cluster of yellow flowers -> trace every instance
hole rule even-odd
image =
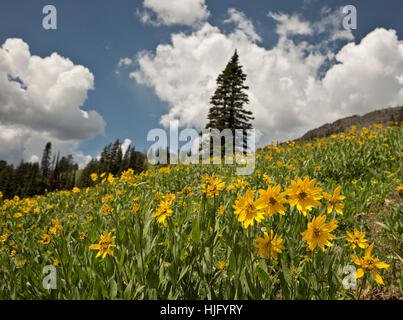
[[[208,174],[202,178],[202,182],[206,184],[201,186],[201,192],[205,194],[206,194],[207,197],[215,197],[219,195],[220,191],[222,191],[225,185],[225,181],[224,183],[220,178],[216,177],[210,177]]]
[[[259,197],[256,201],[254,198],[255,190],[247,189],[245,196],[238,195],[238,199],[235,201],[234,212],[238,217],[238,222],[243,222],[244,228],[254,225],[254,221],[261,222],[265,216],[271,217],[277,212],[285,216],[286,209],[284,205],[287,203],[292,207],[296,206],[298,210],[302,212],[305,217],[307,215],[307,211],[311,211],[313,206],[321,206],[320,200],[324,197],[330,202],[326,212],[330,213],[334,210],[341,214],[344,206],[341,202],[345,197],[340,195],[340,187],[336,188],[333,195],[322,193],[322,189],[315,186],[315,180],[310,180],[308,176],[303,180],[297,177],[297,181],[292,180],[290,187],[281,192],[281,185],[273,186],[268,186],[267,190],[259,189]],[[320,215],[314,218],[308,224],[308,229],[302,233],[303,238],[308,244],[310,249],[313,250],[318,246],[324,251],[324,245],[331,246],[329,240],[335,238],[330,232],[337,228],[337,220],[326,224],[326,215]],[[270,237],[265,231],[264,238],[257,238],[255,246],[259,249],[258,255],[262,254],[266,258],[272,258],[277,259],[277,253],[281,253],[284,248],[282,244],[283,239],[277,238],[277,234],[273,236],[273,230],[270,230]],[[287,195],[291,199],[286,199]]]
[[[326,213],[330,213],[334,210],[340,214],[343,214],[342,210],[345,205],[339,201],[346,199],[340,195],[341,188],[337,187],[332,195],[325,192],[319,187],[315,187],[315,179],[310,180],[309,176],[304,179],[297,178],[297,181],[292,180],[290,187],[281,192],[281,186],[268,186],[267,190],[259,189],[259,197],[255,202],[254,197],[255,190],[247,189],[245,196],[239,195],[234,205],[235,213],[240,215],[238,221],[244,222],[244,227],[248,228],[249,224],[253,226],[253,220],[260,222],[265,215],[271,216],[277,212],[284,215],[286,210],[284,204],[288,203],[292,208],[294,206],[306,216],[308,211],[312,211],[312,207],[321,205],[320,201],[323,197],[328,200],[329,204]],[[288,195],[289,199],[284,198]]]
[[[351,256],[351,257],[355,264],[361,267],[357,270],[355,278],[359,278],[363,276],[364,276],[365,272],[370,272],[374,278],[376,282],[382,285],[384,284],[382,277],[376,272],[376,268],[382,269],[383,268],[387,268],[391,267],[387,264],[379,261],[379,259],[371,256],[372,251],[374,243],[372,243],[368,248],[364,257],[361,259],[355,256]]]
[[[29,199],[21,199],[17,196],[12,199],[2,200],[3,195],[0,191],[0,215],[6,219],[2,227],[10,221],[19,229],[12,229],[14,233],[2,228],[1,243],[9,247],[9,256],[16,260],[20,254],[19,250],[10,246],[26,222],[27,215],[40,213],[44,216],[56,206],[55,212],[70,208],[64,219],[60,214],[51,219],[51,224],[42,228],[32,225],[37,231],[35,241],[45,246],[58,244],[61,234],[69,234],[69,222],[79,221],[79,216],[73,210],[81,205],[86,218],[89,222],[93,220],[96,212],[106,217],[107,224],[114,219],[109,219],[112,214],[120,214],[125,211],[116,206],[118,198],[124,194],[138,195],[142,197],[152,195],[148,193],[130,193],[129,186],[137,186],[134,192],[141,188],[150,189],[154,193],[157,206],[152,216],[161,226],[167,228],[174,211],[174,200],[180,207],[192,203],[188,211],[194,213],[201,209],[199,199],[194,200],[191,196],[202,194],[204,202],[214,197],[214,211],[223,220],[229,217],[224,213],[232,211],[245,230],[268,218],[270,227],[262,230],[263,235],[254,239],[257,255],[275,261],[285,248],[281,230],[272,227],[272,217],[277,213],[284,217],[289,208],[295,208],[305,217],[310,217],[305,231],[300,233],[308,248],[313,251],[318,247],[324,252],[326,247],[331,247],[336,238],[332,232],[339,228],[337,220],[327,221],[331,213],[343,214],[345,196],[341,195],[341,186],[337,186],[332,193],[327,193],[317,186],[315,180],[308,177],[291,179],[292,175],[283,177],[288,185],[284,190],[280,184],[275,184],[276,176],[269,177],[261,165],[253,177],[244,178],[225,176],[231,170],[226,168],[221,171],[222,175],[215,174],[202,176],[200,187],[194,186],[193,182],[188,186],[175,190],[175,194],[165,192],[174,192],[166,187],[173,175],[177,175],[180,167],[171,167],[167,166],[154,171],[148,170],[135,176],[132,169],[123,172],[119,178],[107,173],[91,173],[91,181],[101,183],[94,186],[96,196],[85,198],[84,191],[76,187],[69,191],[54,192],[55,197],[69,196],[74,202],[55,201],[52,205],[38,197]],[[308,164],[315,177],[319,177],[321,172],[326,169],[326,165],[310,154],[316,148],[342,140],[350,141],[354,139],[360,144],[377,137],[377,133],[364,128],[359,134],[354,127],[348,132],[330,136],[332,139],[320,139],[300,146],[291,141],[281,146],[267,146],[264,155],[258,153],[256,157],[263,157],[272,164],[264,164],[269,168],[274,168],[280,173],[298,168],[311,158]],[[369,272],[379,284],[383,284],[383,279],[375,270],[390,267],[372,256],[374,244],[369,245],[366,234],[354,228],[352,232],[346,231],[346,240],[356,253],[350,257],[359,268],[355,277],[362,277]],[[98,243],[89,245],[89,249],[98,251],[96,257],[113,256],[114,237],[111,232],[103,232]],[[138,197],[134,197],[127,211],[133,213],[139,220],[142,204]],[[403,190],[403,185],[395,172],[385,171],[387,178],[393,178],[396,183],[392,186],[398,192]],[[76,228],[77,235],[82,240],[87,238],[88,229]],[[281,153],[290,152],[291,148],[301,149],[302,154],[293,154],[294,158],[289,158]],[[372,179],[367,181],[374,188],[382,185],[382,177],[375,177],[379,180]],[[323,206],[327,209],[314,217],[311,213],[314,207]],[[359,187],[365,180],[357,176],[351,183]],[[228,192],[224,201],[216,201],[222,194],[225,188]],[[220,261],[217,266],[220,271],[226,267],[226,261]],[[386,148],[391,141],[383,139],[380,145]],[[158,172],[163,175],[163,179],[152,181],[152,177],[158,176]],[[225,231],[219,229],[218,237],[225,237]],[[359,255],[360,249],[366,249],[365,254]],[[125,204],[127,197],[122,197],[121,203]],[[257,187],[253,187],[254,181],[258,181]],[[259,189],[262,183],[266,188]],[[127,216],[120,216],[121,221]],[[90,192],[88,187],[85,193]],[[382,129],[378,124],[376,128]]]
[[[369,241],[365,238],[366,233],[364,232],[360,233],[355,227],[353,233],[346,231],[347,235],[346,240],[351,244],[351,248],[354,249],[358,246],[358,247],[363,249],[368,247],[366,253],[362,259],[360,259],[352,254],[351,258],[355,264],[361,267],[357,271],[355,277],[358,278],[364,276],[365,272],[371,273],[374,278],[376,282],[382,285],[384,284],[382,277],[376,272],[376,268],[387,268],[391,267],[387,264],[379,261],[379,259],[372,257],[372,251],[374,244],[373,242],[370,246],[366,243]]]

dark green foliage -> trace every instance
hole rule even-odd
[[[0,190],[3,194],[5,198],[11,198],[15,195],[22,197],[30,197],[35,195],[44,193],[46,186],[43,180],[40,169],[38,163],[29,163],[21,162],[15,170],[12,165],[8,165],[5,161],[0,161]]]
[[[50,165],[51,165],[50,160],[51,162],[51,151],[52,147],[51,142],[48,142],[45,147],[44,151],[43,152],[41,163],[41,171],[42,175],[44,178],[48,178],[51,170]]]
[[[120,175],[124,171],[128,170],[129,168],[133,169],[135,173],[140,173],[146,169],[146,158],[144,154],[136,151],[134,147],[129,146],[125,153],[123,154],[120,141],[116,140],[114,144],[107,145],[103,150],[100,156],[99,160],[93,160],[89,162],[82,172],[78,184],[78,188],[87,187],[93,185],[90,175],[94,173],[100,174],[105,173],[109,174],[110,173],[116,176]]]
[[[43,194],[47,191],[70,189],[75,186],[75,176],[79,166],[73,160],[71,155],[60,158],[59,154],[53,158],[53,165],[50,161],[51,157],[51,144],[49,141],[44,148],[40,167],[38,163],[31,163],[22,161],[15,169],[12,165],[8,165],[6,161],[0,161],[0,190],[3,194],[5,198],[11,198],[17,195],[21,198],[30,197]]]
[[[126,170],[132,167],[136,174],[146,169],[146,159],[145,155],[139,152],[135,151],[134,147],[129,146],[124,155],[119,140],[105,147],[101,155],[100,160],[91,160],[82,172],[78,184],[76,181],[78,166],[71,155],[61,157],[60,154],[54,155],[51,162],[51,151],[52,147],[50,142],[46,143],[41,161],[41,166],[37,163],[30,163],[22,161],[16,168],[5,161],[0,160],[0,190],[3,194],[4,198],[9,199],[17,195],[21,198],[30,197],[43,194],[47,191],[64,190],[70,190],[77,185],[81,187],[92,186],[92,181],[90,178],[91,173],[110,173],[117,175]]]
[[[67,157],[63,157],[59,160],[60,155],[58,155],[55,167],[50,174],[49,180],[49,184],[50,190],[56,190],[72,189],[75,185],[75,176],[78,169],[78,165],[74,163],[73,157],[69,154]]]

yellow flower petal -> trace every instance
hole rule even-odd
[[[372,271],[372,275],[373,275],[376,282],[382,285],[384,285],[383,279],[382,278],[376,271]]]
[[[388,268],[391,266],[387,264],[382,262],[377,263],[375,264],[376,268],[381,268],[379,269],[384,268]]]
[[[361,267],[360,269],[358,269],[356,273],[355,278],[359,278],[363,276],[364,275],[364,271]]]

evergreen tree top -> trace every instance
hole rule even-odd
[[[243,106],[249,103],[249,99],[247,93],[244,91],[250,88],[244,84],[247,75],[243,72],[242,67],[239,62],[239,56],[236,49],[233,55],[222,72],[217,78],[217,88],[210,100],[211,107],[209,111],[208,118],[209,122],[207,123],[206,128],[215,128],[220,130],[227,129],[251,129],[252,127],[250,121],[254,119],[251,112],[244,109]]]

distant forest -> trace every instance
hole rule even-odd
[[[93,182],[89,176],[93,173],[110,173],[116,176],[130,168],[137,174],[146,169],[146,156],[142,153],[137,151],[130,145],[124,154],[123,152],[120,141],[116,139],[116,142],[105,146],[99,158],[91,160],[83,170],[79,170],[77,163],[75,163],[72,155],[64,156],[60,157],[60,153],[52,154],[52,146],[51,141],[47,143],[43,151],[42,158],[40,163],[34,163],[21,161],[19,165],[15,167],[3,160],[0,160],[0,191],[7,200],[17,195],[21,198],[30,197],[58,190],[69,190],[75,187],[83,188],[92,186]]]

